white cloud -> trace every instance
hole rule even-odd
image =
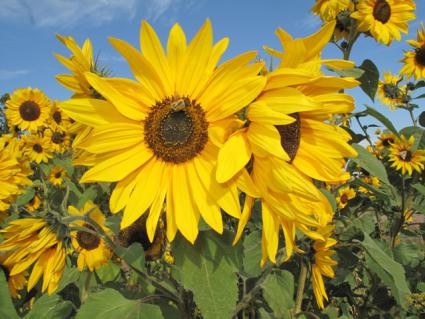
[[[0,80],[8,80],[12,79],[25,75],[29,73],[29,70],[0,70]]]
[[[118,18],[127,19],[133,19],[137,14],[148,20],[155,21],[164,17],[167,12],[174,17],[180,9],[188,10],[205,0],[0,0],[0,19],[4,21],[11,21],[15,23],[20,23],[28,21],[39,27],[54,27],[56,28],[74,26],[79,23],[101,25],[112,21]]]

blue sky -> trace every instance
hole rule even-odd
[[[177,21],[181,24],[190,39],[208,17],[213,23],[215,41],[226,36],[230,38],[230,45],[222,60],[249,50],[258,50],[261,57],[268,58],[261,46],[266,45],[280,49],[279,42],[274,34],[275,28],[282,27],[296,37],[303,37],[317,31],[320,26],[320,20],[309,11],[314,2],[313,0],[296,1],[286,0],[273,1],[229,0],[39,0],[0,0],[0,38],[2,42],[0,65],[0,94],[12,91],[17,88],[30,86],[42,89],[51,99],[67,99],[71,94],[54,80],[56,74],[67,73],[65,68],[54,58],[53,53],[68,55],[68,51],[55,37],[55,33],[72,36],[81,44],[87,36],[92,40],[95,52],[100,54],[101,61],[112,68],[114,76],[130,77],[131,73],[126,63],[108,43],[107,37],[112,36],[126,40],[137,46],[140,22],[144,18],[152,24],[162,41],[166,41],[170,27]],[[395,42],[389,47],[375,43],[373,39],[361,37],[353,51],[352,58],[359,66],[366,57],[372,59],[380,70],[398,72],[403,51],[410,48],[405,42]],[[373,105],[393,120],[396,126],[400,128],[410,124],[406,111],[390,112],[377,102]],[[425,0],[417,0],[417,19],[410,24],[410,33],[403,40],[414,37],[420,21],[425,21]],[[360,90],[356,89],[350,92],[355,97],[358,110],[365,103],[372,103]],[[330,58],[341,57],[336,49],[329,45],[324,52],[324,57]],[[417,100],[422,102],[422,110],[424,110],[425,100]]]

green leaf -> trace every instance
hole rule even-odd
[[[164,318],[159,307],[155,305],[141,303],[140,300],[135,300],[127,299],[117,291],[110,288],[108,288],[98,293],[92,293],[81,307],[77,314],[76,319],[156,319],[160,319]]]
[[[69,317],[73,310],[73,306],[71,302],[62,300],[58,295],[54,295],[50,296],[45,294],[35,302],[30,311],[24,318],[27,319],[37,319],[41,318],[52,319],[64,319]]]
[[[61,278],[59,286],[58,291],[60,291],[68,285],[76,282],[79,280],[81,274],[76,267],[71,267],[67,262],[62,278]]]
[[[364,232],[364,239],[361,243],[364,248],[368,258],[366,259],[367,263],[371,270],[377,274],[383,282],[391,288],[394,297],[400,305],[405,305],[405,297],[410,294],[410,291],[405,276],[405,271],[401,264],[397,262],[383,251],[376,241],[371,238],[368,234]]]
[[[114,263],[110,261],[106,264],[105,264],[95,271],[97,275],[103,284],[109,281],[113,281],[119,276],[120,272],[120,267],[118,266]]]
[[[381,113],[376,110],[373,108],[366,105],[366,112],[370,115],[375,118],[383,124],[384,124],[387,129],[397,136],[399,136],[399,134],[398,132],[390,120]]]
[[[414,183],[416,184],[412,184],[411,186],[418,191],[421,195],[425,196],[425,186],[419,183]]]
[[[370,60],[367,59],[363,61],[363,63],[358,67],[366,72],[357,80],[359,80],[361,84],[360,85],[361,89],[370,97],[373,102],[374,100],[378,86],[379,78],[379,71],[375,64]]]
[[[423,127],[425,127],[425,110],[423,113],[422,111],[418,118],[419,124]]]
[[[35,194],[35,190],[32,188],[26,188],[25,193],[22,194],[18,196],[15,203],[19,206],[27,204],[34,196]]]
[[[424,254],[423,250],[417,244],[412,241],[404,241],[399,244],[394,250],[394,255],[395,259],[403,265],[412,267],[413,268],[419,265],[422,259]]]
[[[359,68],[343,69],[339,69],[328,66],[326,68],[331,71],[343,77],[353,77],[357,79],[361,77],[365,72],[363,69]]]
[[[82,208],[87,201],[96,199],[97,194],[97,190],[95,186],[94,185],[89,187],[88,187],[81,196],[78,201],[77,207]]]
[[[251,277],[257,277],[261,272],[261,268],[260,264],[262,255],[261,250],[261,235],[259,231],[253,231],[248,236],[244,236],[243,243],[243,252],[244,256],[243,263],[243,267],[246,274]]]
[[[241,245],[232,247],[231,242],[233,236],[219,236],[209,231],[202,231],[199,235],[194,246],[181,237],[173,242],[174,247],[173,251],[175,259],[175,269],[184,288],[192,291],[194,296],[194,300],[201,312],[204,319],[213,319],[232,318],[238,298],[238,290],[236,273],[241,263],[238,249]]]
[[[425,94],[422,94],[418,96],[413,99],[418,99],[425,98]]]
[[[128,248],[122,247],[118,247],[118,248],[115,252],[118,256],[127,262],[128,264],[136,269],[141,272],[146,272],[145,261],[145,256],[143,247],[140,243],[136,242],[127,247]]]
[[[13,305],[9,291],[7,282],[5,276],[3,272],[0,267],[0,318],[6,318],[10,319],[19,318]]]
[[[276,270],[268,276],[262,285],[264,298],[274,313],[277,318],[290,318],[290,309],[294,307],[294,279],[293,275],[289,272],[285,270]]]
[[[404,127],[399,133],[404,135],[408,138],[413,135],[414,137],[414,144],[412,148],[413,152],[414,151],[418,149],[425,149],[425,130],[421,128],[412,126],[408,127]]]
[[[367,171],[372,175],[377,177],[378,179],[387,184],[390,184],[385,167],[380,160],[379,160],[365,149],[361,146],[357,144],[352,144],[352,147],[357,151],[358,155],[356,158],[352,158],[352,160]]]

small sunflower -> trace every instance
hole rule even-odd
[[[11,297],[15,299],[19,299],[21,298],[20,291],[24,289],[27,284],[28,280],[28,275],[29,275],[27,271],[24,271],[18,274],[16,274],[12,276],[10,274],[10,269],[3,265],[4,260],[6,260],[8,256],[7,254],[0,254],[0,271],[2,270],[5,272]]]
[[[417,29],[417,40],[410,40],[406,41],[415,49],[413,51],[409,51],[404,53],[404,58],[400,62],[404,62],[404,65],[400,71],[400,75],[404,75],[408,78],[414,76],[415,80],[425,79],[425,28],[423,22],[421,22],[421,29]]]
[[[389,132],[382,132],[375,144],[379,151],[390,147],[395,141],[396,137],[393,133]]]
[[[381,183],[379,179],[377,177],[373,176],[365,176],[360,179],[365,183],[368,184],[377,188],[381,187]],[[359,192],[367,194],[371,193],[371,191],[366,188],[362,186],[360,186],[358,190],[359,190]]]
[[[384,105],[389,106],[392,112],[398,105],[402,103],[404,93],[403,93],[406,87],[405,85],[399,87],[399,83],[401,80],[398,75],[394,75],[389,72],[384,72],[384,79],[379,81],[377,93],[378,98]]]
[[[0,236],[5,239],[0,245],[0,252],[7,253],[7,258],[3,261],[3,265],[10,269],[10,276],[14,276],[22,273],[27,270],[33,265],[28,281],[27,290],[30,291],[43,276],[43,282],[41,288],[42,292],[46,291],[50,295],[57,289],[65,267],[66,250],[62,242],[44,219],[38,218],[24,218],[16,220],[10,222],[8,226],[0,231]]]
[[[328,300],[328,297],[325,288],[323,277],[333,278],[335,275],[333,268],[337,263],[334,259],[330,258],[336,253],[332,248],[337,242],[336,240],[330,237],[334,228],[332,225],[328,225],[319,230],[319,233],[323,236],[324,240],[319,239],[315,241],[313,245],[314,253],[314,262],[312,265],[312,272],[313,290],[316,300],[317,304],[321,310],[324,308],[324,300]]]
[[[350,8],[355,8],[351,0],[316,0],[315,5],[311,9],[315,15],[319,15],[322,21],[328,22],[335,19],[340,12]]]
[[[71,124],[71,119],[61,110],[59,105],[59,101],[53,101],[49,119],[49,128],[54,131],[56,130],[59,131],[67,131],[67,130]]]
[[[25,149],[24,151],[26,155],[30,160],[39,164],[39,163],[43,162],[47,163],[49,159],[53,156],[52,152],[53,150],[50,143],[49,139],[45,136],[44,137],[40,135],[36,134],[31,134],[33,135],[24,136],[25,142]]]
[[[72,244],[74,248],[78,253],[77,266],[79,271],[83,271],[86,267],[91,271],[93,271],[109,261],[112,255],[111,249],[106,245],[105,241],[95,234],[94,233],[81,230],[71,232]],[[69,206],[68,210],[71,215],[78,216],[83,216],[87,214],[107,233],[111,231],[104,225],[105,217],[98,207],[92,202],[88,200],[80,211],[75,206]],[[76,221],[73,225],[87,228],[94,232],[95,232],[95,228],[91,225],[82,221]]]
[[[41,201],[40,197],[38,195],[34,195],[32,199],[25,205],[26,210],[31,211],[29,212],[33,212],[35,211],[40,207]]]
[[[43,132],[43,134],[50,142],[50,144],[52,151],[59,153],[63,153],[70,149],[71,147],[71,139],[69,135],[66,131],[58,130],[60,129],[52,130],[48,129]]]
[[[336,197],[336,201],[339,208],[341,209],[346,207],[349,201],[350,200],[354,198],[355,198],[356,194],[355,190],[351,188],[348,186],[349,187],[342,188],[338,190],[339,195]]]
[[[48,176],[48,181],[54,185],[58,186],[62,185],[64,177],[66,176],[66,172],[62,167],[54,166],[50,171],[49,175]]]
[[[351,14],[351,17],[358,20],[358,30],[362,32],[369,32],[376,40],[389,46],[394,39],[400,41],[401,37],[400,31],[407,34],[408,30],[408,22],[416,18],[414,11],[416,9],[416,5],[413,1],[409,0],[361,0],[357,6],[357,11]]]
[[[413,134],[408,140],[403,134],[400,139],[396,139],[396,141],[391,145],[390,150],[389,161],[393,162],[391,166],[397,170],[401,170],[402,174],[412,175],[413,171],[414,170],[420,173],[424,170],[425,154],[425,150],[413,150],[414,140]]]
[[[29,88],[25,89],[23,88],[14,91],[10,98],[6,103],[6,108],[4,112],[9,125],[12,127],[16,125],[20,130],[35,131],[44,126],[46,121],[48,118],[50,110],[50,101],[41,90]]]

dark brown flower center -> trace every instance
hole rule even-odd
[[[186,97],[184,98],[173,97],[167,98],[153,106],[144,124],[145,134],[145,141],[157,157],[167,162],[178,163],[186,162],[194,157],[202,151],[208,139],[208,123],[205,118],[205,113],[200,105]]]
[[[56,172],[54,176],[54,177],[58,179],[59,178],[62,176],[62,172]]]
[[[60,111],[56,111],[52,114],[54,115],[52,116],[54,121],[58,124],[60,124],[62,120],[62,116]]]
[[[415,59],[416,63],[420,65],[421,66],[425,67],[425,45],[415,50]]]
[[[55,144],[61,144],[64,140],[64,134],[59,132],[54,132],[52,135],[51,141]]]
[[[394,144],[394,138],[393,138],[389,137],[391,138],[386,138],[382,140],[382,145],[385,147],[389,147],[393,142]]]
[[[341,203],[344,204],[348,202],[348,196],[345,194],[343,194],[340,198]]]
[[[279,132],[281,139],[281,144],[284,149],[290,158],[291,163],[293,161],[297,153],[300,143],[301,134],[300,121],[300,117],[298,113],[294,113],[289,115],[295,118],[295,122],[287,125],[277,125],[276,127]]]
[[[383,0],[377,0],[374,7],[373,12],[373,14],[374,18],[384,24],[387,23],[391,16],[391,8],[387,1]]]
[[[36,102],[32,101],[25,101],[20,105],[19,110],[21,118],[26,121],[34,121],[38,119],[41,113],[39,105]]]
[[[100,238],[93,234],[85,231],[78,231],[77,234],[77,238],[76,238],[79,245],[84,249],[89,250],[93,250],[100,246]],[[83,226],[93,231],[95,230],[92,225],[86,224]]]
[[[33,148],[34,151],[38,153],[42,153],[43,151],[43,149],[41,145],[37,143],[35,144],[34,144],[32,148]]]
[[[395,99],[400,98],[400,90],[397,85],[390,83],[388,83],[383,85],[384,96],[390,99]]]

